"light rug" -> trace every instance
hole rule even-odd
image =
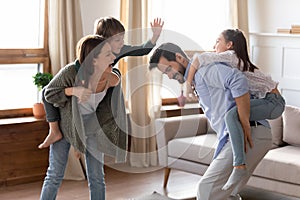
[[[154,191],[152,194],[141,196],[137,198],[131,199],[129,200],[196,200],[196,198],[192,198],[178,199],[173,199],[171,198],[158,193],[159,192]]]
[[[174,200],[176,199],[169,198],[166,196],[164,196],[154,191],[152,194],[143,196],[136,198],[132,199],[135,200]]]

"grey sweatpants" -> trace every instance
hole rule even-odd
[[[224,185],[228,179],[233,169],[232,165],[233,159],[233,155],[230,141],[227,142],[220,153],[212,162],[203,176],[199,182],[197,186],[197,200],[218,200],[235,199],[230,195],[236,195],[243,187],[247,182],[255,168],[271,147],[272,139],[271,133],[271,129],[265,127],[261,125],[256,127],[251,127],[252,137],[253,143],[254,145],[252,149],[248,148],[248,152],[246,154],[246,162],[247,168],[250,173],[250,175],[242,180],[240,182],[237,186],[227,190],[220,190]]]

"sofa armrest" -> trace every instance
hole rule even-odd
[[[158,152],[160,166],[167,166],[167,145],[169,141],[175,138],[192,137],[198,135],[205,134],[207,133],[208,123],[207,118],[202,114],[197,114],[193,115],[189,115],[172,117],[164,118],[160,118],[155,121],[156,136]]]

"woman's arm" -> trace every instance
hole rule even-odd
[[[74,95],[78,97],[79,101],[83,101],[87,99],[90,95],[91,94],[91,90],[84,88],[80,86],[76,87],[74,86],[75,82],[75,79],[77,74],[74,66],[73,65],[69,65],[61,69],[59,73],[54,76],[54,77],[47,86],[45,90],[45,99],[56,107],[64,107],[65,103],[70,100],[70,96]]]

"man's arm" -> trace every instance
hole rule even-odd
[[[241,124],[243,130],[244,136],[244,143],[245,151],[247,151],[247,144],[248,142],[251,148],[253,145],[250,126],[249,120],[250,118],[250,102],[249,87],[247,78],[246,78],[242,72],[236,69],[232,68],[231,67],[232,73],[227,76],[225,87],[229,88],[234,98],[236,103],[239,120]]]
[[[249,93],[247,93],[239,97],[236,97],[235,100],[238,112],[239,119],[243,129],[244,135],[244,142],[245,152],[247,152],[247,143],[249,143],[251,149],[253,147],[253,143],[251,135],[250,122],[249,124],[250,112],[250,97]]]

